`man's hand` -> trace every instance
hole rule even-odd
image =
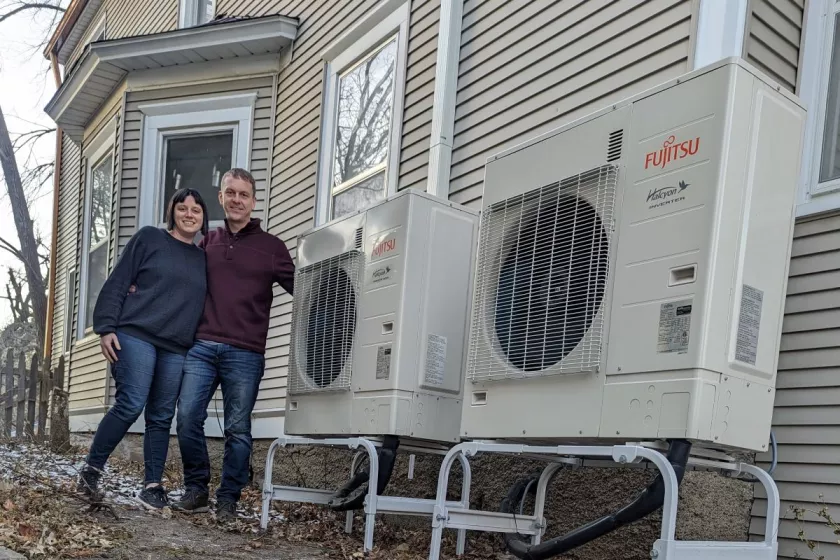
[[[118,359],[116,352],[122,349],[121,348],[117,335],[113,333],[109,333],[100,337],[100,344],[102,355],[112,364],[119,360]]]
[[[129,288],[128,293],[131,294],[135,293],[136,291],[136,286],[132,284]]]

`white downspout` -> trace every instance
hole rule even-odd
[[[698,69],[725,58],[743,56],[750,3],[748,0],[700,0],[695,41],[694,63],[693,68]]]
[[[464,0],[442,0],[441,7],[435,81],[434,101],[430,146],[427,193],[443,198],[448,198],[454,130],[455,110],[460,52],[461,30]]]

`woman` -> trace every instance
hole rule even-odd
[[[180,389],[184,359],[192,344],[203,309],[206,291],[206,266],[204,252],[193,243],[198,231],[206,236],[208,229],[207,208],[199,193],[191,189],[181,189],[174,194],[167,209],[167,230],[149,226],[139,230],[128,243],[114,270],[101,289],[94,311],[94,330],[100,337],[101,351],[109,363],[116,383],[116,402],[99,424],[79,481],[79,491],[90,497],[98,495],[98,482],[108,458],[145,407],[145,433],[144,440],[145,486],[137,498],[147,508],[158,509],[168,505],[167,495],[161,481],[168,450],[170,430]],[[129,294],[131,285],[137,287]]]

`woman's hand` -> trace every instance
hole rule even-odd
[[[113,333],[109,333],[100,337],[100,344],[102,355],[112,364],[119,360],[115,351],[121,350],[121,348],[117,335]]]

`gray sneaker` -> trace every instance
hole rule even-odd
[[[138,496],[138,500],[146,509],[153,510],[161,509],[169,505],[167,494],[163,487],[159,485],[143,489]]]
[[[77,484],[77,492],[89,499],[101,499],[101,494],[98,488],[98,483],[101,476],[101,471],[87,465],[81,470]]]
[[[238,517],[236,509],[236,503],[228,501],[219,501],[216,506],[216,518],[217,522],[223,523],[236,520]]]
[[[188,487],[183,497],[172,505],[173,510],[185,513],[203,513],[209,511],[208,498],[208,494],[197,489]]]

